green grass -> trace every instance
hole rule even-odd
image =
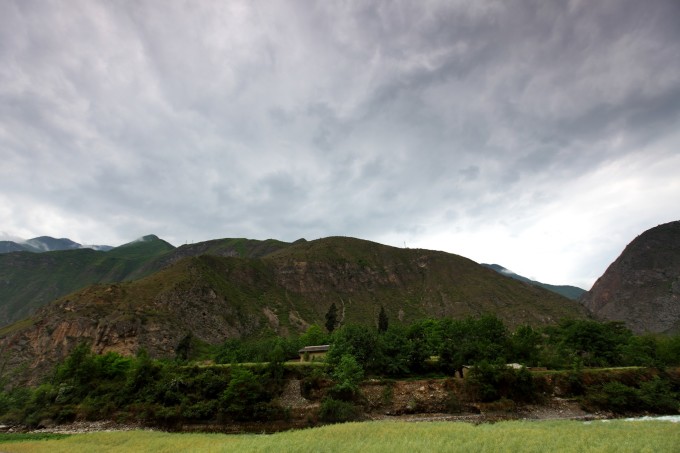
[[[11,442],[21,442],[36,441],[53,440],[60,439],[69,436],[65,434],[47,433],[0,433],[0,444]]]
[[[573,421],[530,422],[524,421],[477,425],[449,422],[413,423],[387,421],[343,424],[268,435],[177,434],[145,431],[80,434],[57,440],[27,441],[2,445],[2,450],[9,452],[140,452],[176,452],[180,451],[203,452],[345,452],[350,451],[367,452],[487,452],[673,452],[680,444],[680,424],[659,421],[629,422],[619,421],[585,423]]]

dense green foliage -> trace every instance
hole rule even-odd
[[[432,372],[454,375],[463,371],[463,367],[481,363],[518,363],[528,367],[544,367],[552,369],[570,369],[576,365],[589,367],[640,366],[663,367],[680,365],[680,336],[670,337],[635,336],[620,323],[601,323],[590,320],[570,320],[540,329],[525,325],[510,333],[499,319],[491,315],[459,319],[429,319],[413,323],[407,327],[391,325],[383,335],[378,330],[351,324],[343,326],[335,331],[330,339],[331,347],[326,361],[335,366],[344,354],[352,354],[369,374],[399,377]]]
[[[406,326],[393,325],[381,334],[377,328],[349,324],[339,327],[329,336],[316,324],[298,338],[271,337],[246,340],[229,340],[209,353],[218,364],[210,366],[186,365],[192,348],[189,335],[173,361],[154,360],[143,350],[134,357],[124,357],[114,353],[95,355],[86,344],[81,344],[56,368],[51,376],[37,388],[11,388],[0,393],[0,420],[6,423],[40,424],[44,421],[63,422],[79,419],[131,419],[171,425],[185,421],[222,420],[240,421],[286,419],[287,411],[276,402],[286,382],[286,374],[296,369],[304,396],[320,391],[321,407],[319,418],[323,421],[352,420],[358,413],[356,405],[361,399],[360,384],[365,377],[455,376],[467,369],[463,390],[468,400],[486,403],[497,401],[530,402],[540,397],[542,384],[524,366],[537,366],[563,369],[559,384],[565,394],[581,397],[586,406],[618,412],[643,411],[665,413],[677,411],[680,380],[663,371],[667,367],[680,365],[680,337],[636,337],[617,323],[598,323],[594,321],[567,321],[540,330],[523,325],[511,333],[497,317],[483,316],[479,318],[426,320]],[[654,367],[655,373],[640,374],[629,380],[606,379],[598,381],[586,372],[588,366],[614,367],[627,365]],[[325,366],[287,367],[284,361],[297,358],[300,347],[330,342]],[[506,366],[511,362],[521,363],[523,367],[516,369]]]
[[[270,401],[281,391],[281,374],[277,368],[277,362],[272,362],[267,366],[244,368],[239,366],[213,367],[183,366],[179,363],[153,360],[142,350],[135,358],[128,358],[112,353],[101,355],[92,354],[86,345],[81,345],[59,366],[49,380],[35,389],[16,388],[0,393],[0,414],[4,423],[22,423],[35,426],[47,421],[64,422],[80,419],[110,419],[147,421],[171,425],[179,420],[194,421],[225,418],[238,420],[265,419],[281,416],[282,410]]]
[[[630,385],[615,381],[596,386],[588,391],[584,400],[585,405],[598,409],[610,410],[617,413],[622,413],[646,411],[654,413],[677,413],[680,408],[677,393],[672,387],[677,387],[678,383],[655,376],[652,380],[640,382],[638,386]]]

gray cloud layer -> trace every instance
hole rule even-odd
[[[443,249],[481,261],[496,261],[515,271],[547,281],[589,285],[635,235],[656,224],[680,218],[676,201],[680,196],[680,5],[677,1],[392,1],[304,2],[284,1],[202,2],[106,1],[35,2],[22,0],[0,3],[0,229],[19,236],[49,234],[91,243],[121,243],[152,231],[174,243],[237,236],[291,240],[336,234],[356,236],[393,244]]]

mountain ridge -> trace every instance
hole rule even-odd
[[[289,245],[259,258],[209,255],[184,257],[159,271],[131,282],[93,285],[65,296],[42,308],[33,316],[0,330],[0,347],[7,351],[9,370],[24,367],[42,372],[57,358],[61,357],[82,341],[88,342],[96,352],[115,351],[130,355],[143,347],[155,357],[171,357],[179,341],[186,335],[214,344],[233,338],[272,334],[296,336],[312,324],[323,324],[325,315],[331,305],[336,303],[344,323],[373,324],[382,305],[393,323],[406,323],[429,317],[462,317],[494,313],[513,327],[524,323],[539,325],[555,323],[563,318],[584,318],[587,314],[581,305],[549,291],[506,278],[466,258],[443,252],[415,249],[402,249],[352,238],[333,237]]]
[[[10,240],[4,240],[0,241],[0,254],[22,251],[36,253],[40,253],[79,249],[91,249],[103,251],[107,251],[115,248],[107,245],[83,245],[66,238],[55,238],[48,236],[41,236],[34,238],[20,241]]]
[[[176,247],[154,235],[147,235],[107,251],[101,251],[84,248],[37,253],[21,251],[0,254],[0,326],[19,320],[51,301],[92,284],[130,281],[147,276],[183,258],[208,253],[220,256],[258,257],[288,245],[287,243],[270,239],[262,241],[239,238],[235,239],[220,239]]]
[[[556,285],[539,282],[520,275],[498,264],[493,264],[481,263],[481,265],[514,279],[537,286],[539,286],[564,296],[572,300],[579,300],[582,295],[586,292],[586,290],[572,285]]]

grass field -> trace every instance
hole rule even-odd
[[[104,432],[74,435],[58,439],[10,442],[0,443],[0,451],[7,452],[175,452],[181,451],[200,452],[390,452],[514,452],[677,452],[680,445],[680,424],[661,421],[632,422],[620,420],[616,421],[586,423],[574,421],[517,421],[478,425],[450,422],[409,423],[386,421],[342,424],[269,435],[180,434],[146,431],[120,432]]]

